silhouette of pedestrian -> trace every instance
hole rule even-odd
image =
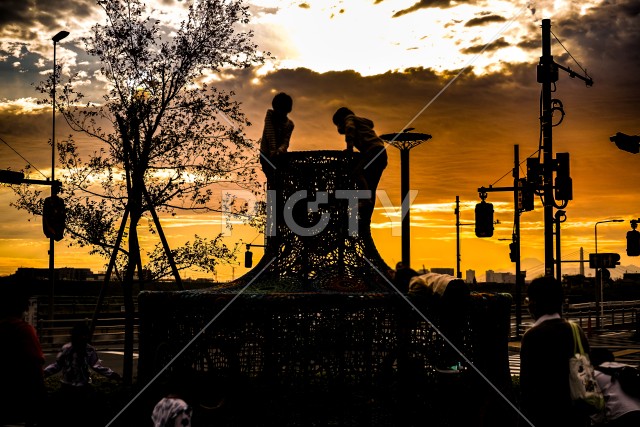
[[[561,283],[552,277],[543,277],[532,280],[528,288],[528,308],[535,321],[534,325],[523,336],[521,344],[521,374],[520,378],[522,411],[535,426],[556,427],[583,427],[589,424],[589,418],[574,405],[571,398],[569,379],[569,359],[574,356],[574,341],[572,327],[562,316],[563,294]],[[590,353],[590,346],[584,333],[580,328],[579,332],[586,354]]]
[[[45,401],[46,393],[44,388],[43,371],[44,358],[38,337],[34,328],[23,319],[24,314],[28,307],[29,297],[24,290],[24,284],[18,285],[14,283],[4,284],[0,287],[0,342],[2,346],[0,353],[0,365],[3,370],[0,381],[0,426],[24,423],[28,426],[37,425],[37,414],[41,414]]]

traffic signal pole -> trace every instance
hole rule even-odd
[[[560,206],[556,204],[554,192],[553,175],[556,170],[562,171],[553,155],[553,144],[552,137],[554,102],[559,103],[559,101],[552,99],[552,87],[558,80],[559,69],[567,72],[571,78],[577,78],[584,81],[588,87],[593,85],[593,80],[587,76],[581,76],[569,68],[560,65],[555,62],[551,53],[551,23],[549,19],[542,19],[542,55],[538,66],[537,81],[542,84],[541,105],[542,158],[543,180],[542,184],[544,228],[544,241],[545,277],[554,277],[554,225],[556,221],[554,214],[554,208],[563,209],[571,198],[571,194],[566,192],[562,185],[557,185],[556,192],[565,196],[565,204]],[[568,177],[568,171],[564,171],[567,176],[562,176],[564,185]],[[561,159],[565,159],[568,167],[568,154]],[[557,256],[559,266],[560,260],[559,249]],[[559,239],[559,232],[555,238]],[[561,276],[556,278],[561,281]]]
[[[516,332],[516,336],[520,338],[520,333],[522,321],[522,289],[524,285],[524,277],[521,271],[520,218],[520,213],[524,210],[524,194],[525,188],[520,185],[519,166],[520,168],[519,153],[519,145],[514,145],[513,185],[512,187],[495,187],[491,186],[478,188],[478,193],[485,196],[490,192],[513,192],[514,208],[514,225],[512,237],[512,246],[509,247],[516,253],[513,253],[515,265],[516,287],[515,298]]]
[[[519,194],[519,145],[514,145],[514,166],[513,171],[514,185],[514,189],[513,193],[514,197],[514,221],[513,242],[515,250],[515,266],[516,280],[515,295],[516,337],[520,338],[520,327],[522,323],[522,290],[524,283],[524,278],[521,273],[520,228],[520,223]]]

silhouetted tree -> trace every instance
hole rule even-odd
[[[208,85],[203,77],[228,67],[242,68],[261,63],[264,57],[252,42],[252,32],[244,29],[249,21],[248,8],[239,0],[198,0],[189,5],[185,18],[176,30],[147,15],[144,4],[138,0],[97,0],[107,17],[105,25],[95,24],[89,37],[83,39],[88,54],[98,58],[101,64],[98,81],[106,81],[109,88],[100,103],[86,102],[78,89],[87,72],[72,76],[59,94],[59,109],[73,130],[98,142],[96,151],[87,150],[86,137],[81,144],[71,137],[57,144],[63,185],[61,195],[68,208],[67,234],[75,244],[91,247],[92,252],[112,257],[110,264],[122,278],[126,315],[124,379],[131,381],[133,342],[133,306],[132,286],[136,268],[141,278],[144,270],[156,278],[172,273],[180,283],[178,269],[197,266],[212,271],[219,262],[231,261],[236,251],[222,244],[220,236],[211,240],[198,238],[178,249],[169,250],[157,213],[175,213],[181,210],[209,212],[223,209],[213,187],[257,189],[253,161],[255,154],[252,142],[245,137],[244,128],[249,125],[232,93],[226,93]],[[150,233],[158,233],[161,241],[143,263],[138,232],[142,220],[147,220]],[[42,204],[39,190],[16,188],[20,196],[16,206],[37,215],[41,214]],[[225,203],[224,208],[242,214],[243,204]],[[52,78],[38,86],[42,93],[50,95]]]

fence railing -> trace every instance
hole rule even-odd
[[[633,300],[631,301],[606,301],[602,305],[601,329],[624,329],[640,331],[640,300]],[[595,303],[591,302],[589,303],[569,304],[564,307],[563,316],[577,323],[588,333],[596,329],[596,319],[598,315]],[[532,325],[534,321],[525,309],[522,316],[521,333],[525,331]],[[515,308],[512,308],[511,321],[511,335],[513,339],[516,335]]]
[[[634,300],[632,301],[609,301],[602,303],[601,316],[600,321],[602,329],[638,329],[638,313],[640,310],[640,300]],[[583,329],[589,330],[596,328],[596,319],[599,314],[594,303],[570,304],[567,311],[568,317],[578,322]]]
[[[54,299],[54,320],[48,320],[48,296],[37,296],[32,301],[32,306],[28,314],[29,320],[37,330],[43,350],[47,352],[55,351],[68,341],[71,328],[78,321],[92,318],[98,298],[94,296],[59,296]],[[124,348],[124,305],[122,296],[105,298],[97,321],[92,343],[99,350],[118,350]],[[640,299],[631,301],[609,301],[603,303],[601,323],[601,329],[632,329],[640,332]],[[565,317],[576,322],[588,333],[595,329],[597,313],[595,303],[568,304],[564,310]],[[525,308],[522,315],[521,334],[534,323]],[[138,343],[138,327],[137,304],[134,322],[134,345],[137,350]],[[515,317],[514,309],[512,309],[511,322],[511,337],[516,338]]]
[[[56,351],[65,343],[69,341],[71,328],[79,321],[92,319],[98,300],[97,296],[58,296],[54,298],[54,314],[53,319],[49,319],[49,296],[37,296],[32,299],[30,309],[27,316],[29,321],[36,329],[44,352]],[[124,333],[125,329],[124,306],[123,297],[107,297],[102,304],[95,327],[92,343],[98,350],[121,350],[124,346]],[[136,304],[134,322],[134,346],[137,350],[138,336],[138,326],[139,322]]]

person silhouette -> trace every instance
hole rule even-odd
[[[259,160],[268,182],[270,181],[277,168],[285,165],[286,161],[285,157],[289,146],[290,140],[294,127],[293,121],[288,118],[288,114],[292,111],[293,102],[291,96],[283,92],[279,92],[272,100],[272,109],[268,109],[266,114],[262,136],[260,143],[260,155]]]
[[[95,417],[96,398],[90,374],[90,369],[99,374],[111,379],[117,380],[121,378],[119,374],[108,367],[102,365],[95,349],[90,343],[90,329],[86,322],[82,321],[73,326],[69,343],[64,344],[57,355],[56,360],[44,369],[45,378],[61,372],[61,385],[58,408],[65,425],[75,425],[82,426],[87,425],[88,420]]]
[[[170,394],[159,401],[154,408],[151,416],[154,427],[186,427],[191,425],[192,408],[183,400],[178,395]]]
[[[614,377],[616,370],[627,366],[631,366],[616,361],[613,353],[608,348],[593,348],[591,354],[591,361],[595,369],[595,378],[605,398],[605,408],[604,412],[591,417],[595,425],[605,425],[611,427],[635,427],[640,426],[640,396],[634,396],[627,393],[621,385],[620,380]]]
[[[374,122],[367,118],[356,116],[354,112],[346,107],[340,107],[334,114],[332,120],[339,134],[344,135],[347,146],[346,151],[353,152],[354,147],[362,154],[354,168],[353,173],[358,190],[370,190],[370,197],[359,202],[359,212],[362,222],[369,225],[376,199],[376,191],[383,172],[387,165],[388,159],[384,142],[374,131]]]
[[[44,356],[35,329],[22,318],[27,310],[29,302],[29,296],[25,289],[24,284],[8,283],[0,285],[0,341],[3,347],[0,353],[0,365],[3,369],[2,378],[0,382],[0,425],[20,424],[24,422],[26,426],[36,425],[38,421],[37,414],[41,414],[46,397],[43,375]]]
[[[535,426],[556,427],[583,427],[589,425],[589,417],[580,411],[571,399],[569,376],[569,359],[573,357],[575,347],[572,326],[561,316],[564,300],[561,282],[552,277],[543,277],[532,280],[527,289],[528,308],[535,322],[522,338],[520,356],[521,362],[520,377],[521,403],[523,412]],[[578,327],[580,338],[586,354],[590,354],[590,347],[584,332]]]

